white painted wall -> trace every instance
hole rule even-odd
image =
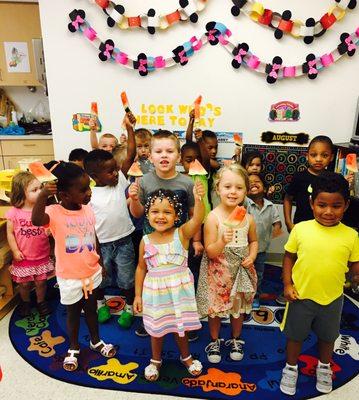
[[[274,40],[273,31],[254,23],[244,15],[234,18],[229,11],[233,3],[229,0],[209,0],[206,8],[200,15],[199,22],[195,25],[188,22],[150,36],[145,30],[127,31],[107,27],[104,15],[98,7],[85,0],[69,0],[63,1],[39,0],[49,89],[49,96],[56,157],[65,160],[71,148],[78,147],[90,148],[88,134],[75,132],[72,128],[71,117],[74,112],[88,112],[90,101],[97,101],[104,131],[119,134],[123,112],[119,98],[120,91],[126,90],[134,112],[138,111],[140,103],[175,104],[190,103],[201,93],[204,100],[222,106],[222,115],[216,121],[214,130],[243,131],[245,143],[259,143],[260,132],[267,130],[297,132],[306,131],[312,136],[319,134],[327,134],[336,142],[348,141],[352,133],[354,116],[359,89],[359,53],[350,59],[346,57],[320,74],[314,82],[305,77],[279,82],[274,85],[268,85],[264,77],[244,68],[237,71],[231,67],[231,56],[219,45],[213,47],[208,45],[191,59],[187,67],[175,66],[169,70],[155,72],[144,78],[134,71],[126,69],[113,63],[103,63],[98,58],[96,49],[79,33],[71,33],[66,29],[69,21],[68,13],[75,8],[84,8],[88,21],[103,39],[112,38],[117,46],[126,53],[137,54],[142,51],[152,55],[164,55],[194,35],[202,33],[207,22],[215,20],[225,23],[238,41],[248,43],[251,51],[262,59],[269,62],[276,55],[282,56],[285,65],[295,65],[304,61],[306,55],[311,52],[321,55],[336,47],[342,32],[353,32],[359,24],[359,7],[350,12],[327,33],[309,46],[289,36],[285,36],[281,41]],[[266,7],[280,12],[289,7],[296,18],[304,21],[309,17],[320,18],[335,1],[329,0],[318,2],[304,2],[300,0],[262,0]],[[269,123],[268,116],[270,105],[280,100],[290,100],[300,104],[301,118],[298,123]],[[151,7],[163,12],[174,10],[179,1],[141,0],[125,0],[124,3],[128,12],[134,15],[145,12]]]

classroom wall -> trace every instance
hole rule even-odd
[[[90,101],[97,101],[101,120],[105,132],[120,134],[123,115],[119,94],[123,89],[127,92],[133,111],[138,115],[142,105],[161,104],[173,106],[176,115],[180,116],[176,106],[180,104],[191,104],[198,95],[203,94],[203,103],[221,107],[220,115],[216,117],[211,128],[216,131],[243,131],[244,143],[260,143],[260,133],[269,129],[278,132],[306,132],[312,137],[318,134],[327,134],[336,142],[348,141],[352,133],[359,86],[359,54],[351,58],[346,56],[323,72],[313,82],[305,77],[277,82],[273,85],[266,84],[265,77],[246,69],[234,70],[231,65],[231,56],[221,45],[213,46],[208,45],[192,57],[187,65],[183,67],[177,65],[167,70],[158,71],[146,77],[140,77],[137,72],[112,63],[100,61],[95,48],[79,33],[70,33],[67,28],[69,20],[68,13],[75,8],[85,8],[87,19],[102,39],[112,38],[116,46],[128,53],[137,54],[143,51],[150,55],[164,55],[193,36],[201,34],[208,21],[220,21],[228,27],[238,42],[248,42],[251,51],[262,59],[269,62],[277,55],[282,56],[284,65],[295,65],[303,62],[307,54],[312,52],[321,55],[336,47],[342,32],[353,32],[359,24],[359,6],[353,11],[348,11],[346,16],[321,38],[316,39],[312,45],[306,45],[301,41],[285,35],[279,42],[274,38],[273,31],[254,23],[244,15],[233,17],[230,12],[231,0],[209,0],[206,9],[201,12],[197,24],[186,22],[151,36],[144,30],[123,30],[108,27],[103,13],[97,6],[86,0],[71,0],[65,1],[39,0],[49,89],[49,97],[56,158],[66,159],[70,150],[75,147],[89,148],[89,133],[77,133],[72,129],[71,118],[74,112],[89,112]],[[264,0],[264,5],[268,8],[281,12],[289,6],[295,18],[305,20],[310,16],[320,18],[335,1],[307,2],[300,0]],[[272,123],[268,121],[270,105],[280,100],[289,100],[300,104],[301,118],[298,122]],[[126,0],[122,2],[128,13],[134,15],[145,12],[152,6],[159,11],[168,12],[176,8],[178,0],[159,1]],[[177,125],[166,115],[164,129],[184,129]],[[145,125],[155,129],[157,125]]]

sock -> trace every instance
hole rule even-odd
[[[298,370],[298,365],[297,364],[295,365],[291,365],[287,363],[286,362],[286,367],[289,368],[293,369]]]
[[[318,367],[321,367],[330,368],[330,363],[327,364],[323,363],[319,360],[318,361]]]
[[[126,311],[131,314],[133,314],[133,306],[128,304],[126,304],[125,307],[125,311]]]
[[[106,301],[104,297],[103,299],[98,299],[97,302],[97,308],[100,308],[106,305]]]

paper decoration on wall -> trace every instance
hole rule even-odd
[[[7,67],[7,73],[30,73],[30,67],[28,46],[27,42],[3,42],[5,54],[5,58]]]
[[[349,172],[354,172],[354,173],[358,172],[357,155],[358,154],[352,153],[348,153],[346,157],[346,166]]]
[[[198,96],[194,102],[194,115],[195,113],[194,123],[195,129],[198,129],[199,127],[200,114],[200,110],[202,99],[202,95]]]
[[[75,9],[69,14],[71,21],[67,26],[71,32],[80,31],[99,51],[98,57],[103,61],[111,61],[137,71],[142,76],[147,76],[149,72],[171,67],[178,64],[182,66],[186,65],[191,57],[208,43],[216,46],[219,42],[232,56],[232,67],[237,68],[242,64],[251,70],[266,75],[267,83],[275,83],[278,79],[291,78],[307,75],[309,79],[314,79],[320,71],[334,63],[346,53],[350,56],[354,54],[359,41],[359,27],[350,35],[344,32],[340,37],[340,44],[330,52],[317,57],[313,54],[308,55],[302,64],[295,66],[284,66],[281,57],[276,56],[271,63],[263,62],[255,55],[250,52],[248,44],[235,42],[230,40],[231,32],[225,25],[219,22],[209,22],[206,26],[206,31],[198,38],[194,36],[184,43],[172,50],[171,54],[155,56],[151,56],[141,53],[136,57],[132,57],[115,46],[114,42],[110,38],[104,41],[100,39],[95,31],[85,19],[84,11]]]
[[[298,121],[300,116],[299,108],[299,104],[294,103],[290,101],[281,101],[271,105],[271,108],[269,114],[269,121],[278,121],[282,122],[289,121]]]
[[[262,156],[263,170],[264,178],[268,186],[274,186],[275,190],[271,198],[272,201],[276,203],[282,203],[284,192],[286,188],[292,180],[294,173],[304,171],[307,166],[307,147],[287,146],[280,145],[250,144],[244,144],[243,149],[243,154],[253,151],[259,151]]]
[[[151,34],[155,34],[157,29],[164,30],[180,22],[189,21],[195,24],[198,20],[198,12],[202,11],[206,6],[207,0],[178,0],[178,8],[165,15],[161,14],[153,8],[148,9],[142,14],[134,16],[127,16],[125,8],[122,4],[116,4],[115,2],[106,0],[95,0],[95,2],[103,11],[107,16],[107,23],[110,28],[115,26],[121,29],[144,28]],[[88,0],[93,4],[93,0]]]
[[[80,132],[84,131],[88,131],[90,130],[89,123],[90,119],[94,117],[95,116],[97,117],[96,122],[96,130],[97,132],[101,132],[102,127],[100,122],[98,118],[98,107],[97,102],[92,102],[91,105],[91,113],[79,113],[73,114],[72,121],[73,129]]]
[[[285,144],[286,143],[294,143],[299,145],[303,145],[308,143],[309,139],[309,135],[305,133],[292,134],[285,132],[281,133],[277,133],[269,131],[268,131],[261,133],[261,141],[265,143],[269,143],[278,142]]]
[[[296,38],[302,38],[304,43],[308,44],[312,43],[314,39],[323,35],[328,29],[332,27],[334,23],[344,18],[347,9],[354,9],[357,4],[357,0],[335,0],[327,12],[317,21],[312,17],[308,18],[303,22],[297,19],[292,19],[292,14],[290,10],[285,10],[282,14],[265,8],[262,4],[253,0],[232,0],[233,5],[231,10],[232,16],[238,16],[241,12],[247,16],[252,20],[267,27],[274,29],[274,35],[276,39],[281,39],[284,34],[289,34]]]
[[[129,106],[129,104],[126,92],[122,92],[121,95],[121,99],[125,112],[127,113],[131,112]]]

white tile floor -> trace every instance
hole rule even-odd
[[[4,319],[0,321],[0,363],[3,373],[3,377],[0,383],[0,400],[10,399],[23,400],[79,400],[138,400],[144,398],[144,394],[104,390],[83,387],[61,382],[57,380],[52,379],[36,370],[20,357],[13,348],[9,339],[8,330],[10,315],[7,315]],[[359,398],[358,392],[359,386],[359,376],[347,384],[328,395],[324,395],[319,398],[322,400],[354,400]],[[171,396],[167,396],[153,395],[145,394],[147,400],[173,400],[177,397]]]

